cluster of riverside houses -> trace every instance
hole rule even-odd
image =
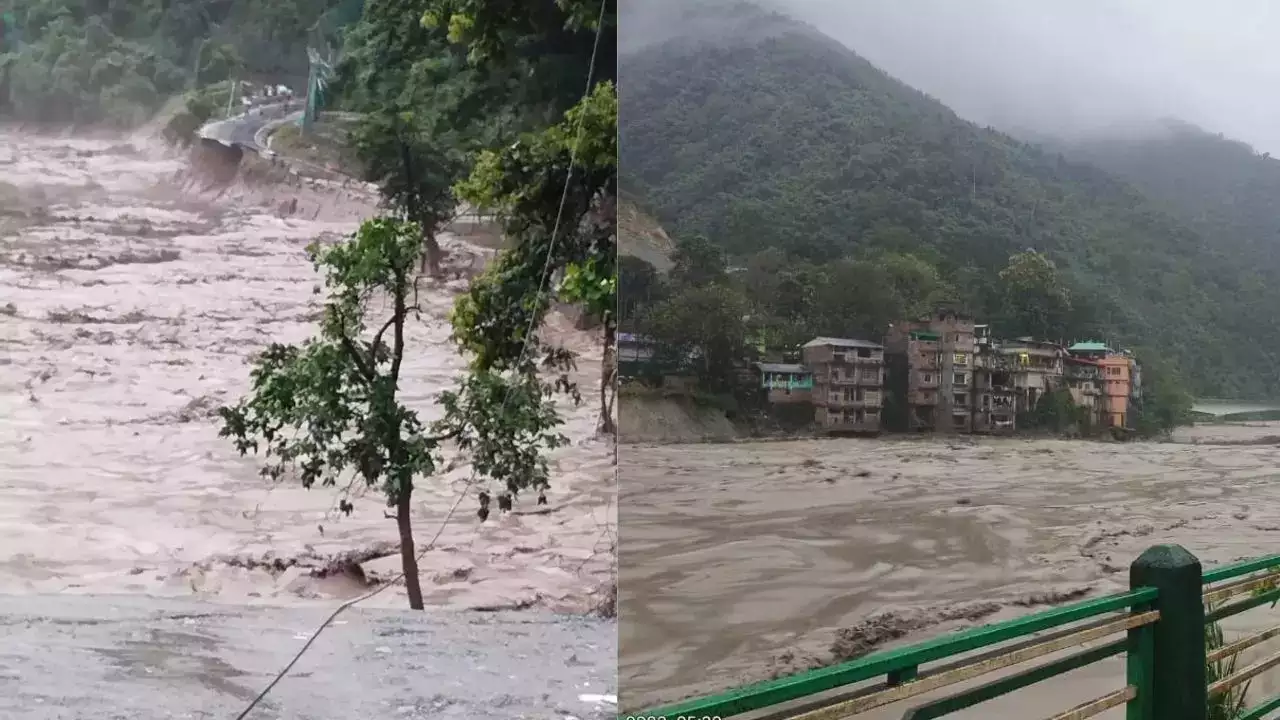
[[[798,362],[757,362],[752,367],[752,379],[770,406],[811,406],[814,423],[831,433],[875,433],[883,430],[992,433],[1015,431],[1018,414],[1032,410],[1046,393],[1066,388],[1076,406],[1084,409],[1094,427],[1130,428],[1130,402],[1141,398],[1141,371],[1131,354],[1099,342],[1079,342],[1069,345],[1031,339],[995,340],[989,325],[975,324],[973,318],[945,308],[918,320],[894,324],[882,343],[857,339],[817,337],[802,346]],[[643,362],[649,355],[643,338],[620,336],[619,364]],[[885,417],[886,400],[891,396],[898,411],[892,418]]]

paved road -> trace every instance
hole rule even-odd
[[[217,141],[227,145],[239,145],[253,151],[264,150],[257,143],[255,137],[259,130],[271,122],[290,114],[284,104],[262,105],[252,111],[221,120],[210,122],[197,131],[200,137]],[[297,102],[292,105],[297,108]]]
[[[331,608],[321,606],[302,608],[243,608],[136,597],[0,597],[0,717],[30,720],[72,720],[233,719],[296,651]],[[616,693],[616,624],[607,621],[533,614],[455,614],[378,611],[355,608],[341,615],[250,718],[257,720],[345,720],[351,718],[575,718],[589,720],[612,718],[616,707],[580,696]]]

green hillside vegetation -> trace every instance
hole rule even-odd
[[[23,122],[133,127],[151,117],[173,94],[234,78],[301,85],[307,74],[306,46],[339,42],[341,26],[359,16],[360,0],[15,0],[6,7],[15,20],[0,49],[0,114]]]
[[[1245,143],[1231,140],[1184,123],[1168,121],[1148,132],[1062,145],[1065,154],[1092,163],[1130,182],[1161,203],[1165,210],[1197,230],[1232,262],[1230,271],[1241,290],[1233,309],[1251,330],[1264,368],[1278,366],[1280,349],[1270,340],[1280,335],[1280,317],[1273,310],[1280,305],[1280,160],[1258,152]]]
[[[631,326],[691,337],[696,325],[737,335],[750,344],[785,345],[816,334],[880,335],[894,320],[942,302],[958,305],[995,324],[1003,336],[1030,334],[1055,340],[1102,339],[1139,350],[1155,393],[1178,407],[1165,416],[1182,417],[1187,391],[1220,397],[1259,397],[1280,395],[1269,349],[1280,347],[1280,326],[1260,321],[1257,282],[1242,276],[1233,254],[1129,184],[1092,166],[962,120],[941,103],[899,82],[836,42],[791,19],[738,2],[732,9],[737,25],[750,29],[735,38],[686,36],[632,50],[620,63],[623,110],[620,131],[624,186],[645,201],[681,245],[700,258],[711,247],[733,271],[716,280],[680,281],[680,259],[667,286],[648,307],[623,307],[623,320]],[[712,27],[685,16],[678,27]],[[622,277],[623,293],[638,281]]]

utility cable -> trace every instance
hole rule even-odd
[[[404,579],[406,573],[402,570],[396,576],[369,592],[340,604],[312,633],[290,661],[278,672],[267,686],[236,716],[235,720],[245,720],[249,715],[287,675],[338,616],[351,607],[375,596]],[[560,227],[584,130],[585,112],[579,115],[574,145],[570,149],[570,158],[565,182],[549,242],[545,261],[536,296],[540,296],[545,290],[549,277]],[[420,560],[437,542],[474,484],[477,473],[473,465],[471,476],[442,520],[431,539],[418,553],[416,559]],[[601,37],[603,32],[605,13],[610,0],[604,0],[601,7],[583,97],[584,102],[590,95]],[[531,316],[522,344],[517,367],[523,365],[537,321],[537,313]],[[504,410],[510,394],[508,394],[499,410],[499,415]]]

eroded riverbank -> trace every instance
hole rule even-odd
[[[1106,443],[1025,439],[905,438],[621,447],[619,460],[623,535],[620,584],[620,680],[623,708],[636,709],[736,685],[966,626],[1021,615],[1049,604],[1125,588],[1128,563],[1150,544],[1177,541],[1211,564],[1277,551],[1280,546],[1280,446],[1265,439],[1280,434],[1280,425],[1210,426],[1180,433],[1177,443]],[[1091,696],[1089,684],[1065,691],[1045,708],[1064,709]],[[1106,692],[1115,669],[1104,669],[1095,678]]]

